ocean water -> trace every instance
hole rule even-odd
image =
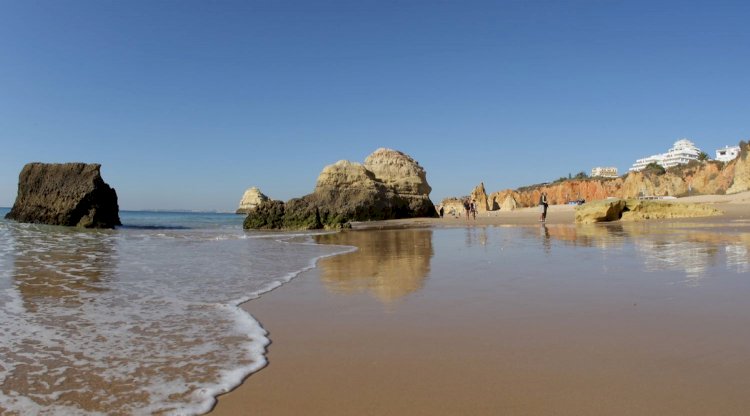
[[[265,366],[264,350],[269,341],[261,325],[237,305],[272,290],[313,266],[318,258],[354,250],[350,247],[314,244],[311,233],[275,233],[247,232],[241,229],[242,215],[214,214],[121,211],[122,226],[115,230],[87,230],[12,222],[0,218],[0,388],[0,414],[68,415],[73,414],[200,414],[213,407],[215,396],[236,386],[244,377]],[[3,218],[8,209],[0,209]]]

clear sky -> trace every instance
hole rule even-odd
[[[467,194],[482,180],[489,192],[547,181],[598,166],[617,166],[622,173],[638,158],[665,151],[679,138],[688,137],[712,157],[715,149],[750,137],[750,1],[629,1],[330,1],[68,1],[0,0],[0,207],[13,205],[20,169],[30,161],[101,163],[104,180],[117,189],[121,209],[235,209],[244,190],[255,185],[272,198],[284,200],[311,192],[321,168],[340,159],[360,161],[380,146],[398,149],[412,156],[426,169],[434,201]]]

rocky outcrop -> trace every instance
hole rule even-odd
[[[619,220],[626,221],[634,221],[652,219],[702,217],[722,214],[718,210],[705,204],[683,203],[660,201],[646,201],[634,199],[625,200],[621,199],[609,199],[585,204],[576,208],[575,223],[587,224],[601,222],[607,222]]]
[[[6,217],[20,222],[39,223],[90,228],[112,228],[120,224],[117,197],[115,190],[105,183],[101,177],[99,164],[70,163],[60,164],[28,163],[22,170],[19,176],[18,193],[13,207]]]
[[[470,195],[471,200],[472,200],[476,203],[477,212],[484,212],[489,211],[488,198],[482,181],[478,186],[476,186]]]
[[[748,155],[750,152],[750,144],[745,143],[741,143],[741,152],[739,157],[735,161],[733,181],[730,187],[727,191],[727,193],[732,194],[750,190],[750,158]]]
[[[626,209],[622,214],[621,220],[626,221],[635,221],[653,219],[683,218],[702,217],[720,215],[720,211],[706,204],[686,203],[681,203],[658,201],[628,200],[626,205]]]
[[[254,211],[250,212],[245,222],[245,228],[270,228],[303,229],[336,228],[341,227],[352,221],[362,221],[417,217],[436,217],[436,210],[429,198],[430,187],[426,180],[426,173],[418,163],[404,153],[389,149],[378,149],[366,159],[364,164],[342,160],[324,168],[317,180],[315,189],[312,193],[301,198],[293,199],[279,207],[279,201],[267,201],[260,204]],[[281,218],[277,218],[280,212]]]
[[[576,207],[575,218],[575,222],[585,224],[614,221],[622,218],[622,214],[626,206],[626,201],[621,199],[614,199],[610,200],[602,200]]]
[[[462,199],[456,198],[445,198],[440,204],[444,211],[444,216],[451,216],[456,217],[465,215],[465,211]]]
[[[282,228],[284,223],[285,205],[282,201],[272,200],[268,200],[261,203],[247,216],[243,223],[244,228],[249,229],[277,229]]]
[[[373,173],[374,177],[395,192],[405,197],[412,196],[422,199],[424,195],[428,195],[432,190],[426,180],[426,173],[422,167],[413,159],[409,156],[399,151],[385,148],[379,148],[365,159],[364,167],[368,171]]]
[[[270,199],[265,195],[256,187],[251,187],[245,191],[242,198],[236,211],[237,214],[246,214],[253,210],[261,203]]]
[[[501,211],[511,211],[516,209],[517,207],[517,203],[513,196],[511,195],[507,195],[500,206]]]

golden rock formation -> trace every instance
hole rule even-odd
[[[711,216],[722,214],[719,210],[705,204],[683,203],[660,201],[647,201],[632,199],[627,200],[619,199],[609,199],[601,201],[597,201],[576,207],[576,214],[575,219],[576,223],[587,224],[601,222],[607,222],[619,220],[628,221],[634,221],[650,219],[682,218]]]
[[[474,200],[477,208],[477,212],[485,212],[489,210],[488,199],[483,182],[474,188],[470,195],[470,199]]]

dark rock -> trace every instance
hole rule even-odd
[[[283,228],[284,223],[285,205],[282,201],[274,200],[268,200],[260,203],[245,219],[242,226],[246,229],[278,229]]]
[[[116,191],[104,182],[100,173],[100,164],[69,163],[61,164],[30,163],[25,165],[19,176],[18,193],[13,207],[6,217],[20,222],[39,223],[90,228],[113,228],[120,223]]]

